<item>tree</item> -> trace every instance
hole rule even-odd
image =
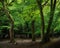
[[[11,23],[10,24],[10,31],[9,29],[10,35],[10,42],[12,43],[16,42],[14,40],[14,20],[13,19],[6,6],[6,1],[4,0],[0,3],[2,3],[4,12],[6,16],[7,16]]]
[[[46,37],[44,37],[48,40],[47,41],[51,40],[49,39],[49,35],[51,28],[51,26],[53,21],[55,10],[56,4],[56,0],[52,0],[50,1],[51,3],[50,14],[50,19],[49,17],[48,25],[46,33]]]
[[[38,5],[40,10],[41,20],[41,27],[42,25],[41,30],[42,28],[41,37],[43,41],[44,36],[45,24],[43,12],[42,1],[43,0],[37,0]]]
[[[43,33],[46,31],[44,31],[45,27],[45,24],[43,12],[42,0],[37,0],[38,5],[40,10],[41,19],[42,27],[42,33],[41,31],[42,35],[41,33],[42,37],[42,42],[46,42],[50,40],[49,37],[50,29],[52,24],[55,11],[56,4],[56,0],[51,0],[50,3],[51,1],[51,6],[50,10],[51,8],[50,12],[50,16],[47,29],[46,32],[47,33]],[[47,2],[48,3],[49,0],[48,1],[44,4],[45,6]]]

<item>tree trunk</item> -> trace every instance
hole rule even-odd
[[[11,15],[7,9],[5,1],[3,3],[2,1],[3,8],[6,15],[10,21],[11,22],[10,25],[10,32],[9,30],[10,36],[10,42],[12,43],[16,42],[14,40],[14,21]]]
[[[35,41],[35,31],[34,26],[35,20],[32,20],[32,24],[31,22],[32,28],[31,26],[32,34],[32,41]]]
[[[14,22],[11,22],[10,27],[11,25],[10,31],[9,29],[10,35],[10,43],[14,43],[15,42],[14,39]]]
[[[50,17],[48,24],[47,31],[45,36],[45,40],[50,41],[50,37],[49,39],[50,35],[51,26],[52,24],[55,11],[56,4],[56,0],[51,0],[51,6]]]
[[[56,5],[56,0],[51,0],[51,6],[50,17],[48,25],[46,34],[44,33],[45,25],[43,12],[42,3],[41,1],[43,0],[37,0],[38,5],[40,10],[41,20],[42,26],[42,30],[41,34],[42,36],[41,35],[42,41],[43,42],[51,41],[50,40],[49,35],[51,26],[53,21],[54,14]]]
[[[44,36],[45,24],[44,18],[42,5],[41,0],[37,0],[38,5],[40,10],[41,22],[41,27],[42,25],[41,30],[42,28],[41,33],[41,38],[43,42]]]

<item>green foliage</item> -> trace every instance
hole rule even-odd
[[[22,30],[24,30],[25,26],[27,26],[27,24],[25,25],[26,22],[28,23],[28,28],[26,28],[27,30],[28,28],[30,29],[28,32],[33,32],[31,31],[31,22],[32,22],[32,20],[35,20],[35,31],[36,33],[35,34],[40,34],[41,31],[41,18],[39,14],[40,14],[40,12],[37,3],[36,3],[36,0],[17,0],[15,2],[12,2],[12,0],[7,0],[7,3],[10,4],[11,3],[11,5],[9,5],[7,7],[11,15],[13,16],[13,19],[14,19],[14,29],[16,32],[20,32],[21,29],[22,27]],[[52,28],[54,28],[54,30],[60,30],[59,28],[60,28],[60,25],[59,24],[60,24],[60,17],[59,17],[60,16],[60,12],[59,11],[60,11],[60,5],[56,8],[55,16],[54,16],[53,24],[52,24],[51,30]],[[0,15],[0,33],[2,29],[1,28],[4,28],[7,27],[9,29],[10,27],[9,26],[10,25],[10,21],[8,19],[5,14],[3,14],[3,12],[2,13],[0,12],[0,14],[3,14],[3,15]],[[51,15],[49,14],[50,13],[50,7],[48,5],[44,7],[43,12],[44,12],[45,22],[46,23],[45,25],[47,29],[48,20],[49,20],[49,15]],[[42,4],[44,4],[46,0],[41,0]],[[0,1],[0,8],[2,8],[2,6]],[[24,31],[21,31],[24,32]],[[12,2],[12,3],[11,2]],[[54,25],[55,25],[55,26]],[[46,29],[45,30],[46,30]]]

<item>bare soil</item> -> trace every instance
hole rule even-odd
[[[0,48],[60,48],[60,38],[53,38],[55,39],[51,39],[51,41],[44,44],[39,43],[42,41],[40,40],[39,39],[34,42],[31,41],[31,39],[24,39],[26,40],[22,39],[16,39],[17,44],[13,44],[9,43],[9,40],[0,41]]]

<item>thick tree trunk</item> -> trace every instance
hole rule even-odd
[[[2,3],[4,11],[6,15],[10,21],[11,22],[10,25],[10,32],[9,30],[10,36],[10,42],[12,43],[16,42],[14,40],[14,21],[11,15],[7,9],[5,1]]]
[[[42,5],[41,0],[37,0],[38,5],[40,10],[41,22],[41,27],[42,25],[41,30],[42,28],[41,33],[41,38],[43,42],[44,36],[45,24],[44,18]]]

